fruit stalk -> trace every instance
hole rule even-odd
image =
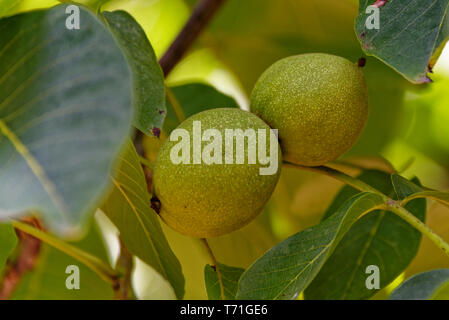
[[[371,192],[383,195],[380,191],[360,180],[352,177],[342,172],[332,168],[325,166],[317,166],[315,167],[303,166],[284,161],[284,166],[312,171],[332,177],[354,188],[363,192]]]
[[[207,241],[207,239],[203,238],[201,239],[200,239],[202,244],[204,245],[209,256],[211,260],[211,267],[215,269],[217,276],[220,288],[220,292],[222,300],[225,300],[224,287],[222,279],[222,276],[220,271],[218,262],[217,261],[214,254]]]

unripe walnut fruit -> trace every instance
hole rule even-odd
[[[153,181],[154,193],[160,204],[160,216],[169,226],[181,233],[195,238],[206,238],[224,235],[240,228],[247,224],[261,212],[272,193],[278,180],[282,163],[280,150],[277,139],[268,126],[260,118],[243,110],[227,108],[221,108],[201,112],[192,116],[179,125],[177,129],[185,129],[178,132],[188,133],[190,140],[190,146],[186,149],[189,154],[189,164],[178,163],[181,150],[178,145],[183,139],[174,135],[174,139],[168,139],[160,149],[155,163]],[[272,174],[265,175],[261,174],[261,168],[266,168],[270,165],[261,163],[258,153],[252,155],[256,157],[256,162],[252,165],[248,160],[249,147],[248,139],[243,136],[246,129],[253,129],[259,139],[259,132],[265,132],[266,154],[275,156],[276,167]],[[229,129],[241,129],[241,133],[236,133],[238,138],[244,138],[244,164],[237,163],[238,145],[234,142],[232,152],[226,145],[225,138]],[[222,163],[210,163],[209,148],[212,138],[205,138],[209,128],[222,138],[214,137],[214,141],[221,144],[221,150],[217,149],[212,153],[216,160],[221,159]],[[200,150],[194,147],[193,140],[198,139],[198,123],[200,123],[203,137]],[[199,151],[202,155],[201,163],[194,164],[194,156],[198,160]],[[225,163],[226,155],[231,159],[235,159],[233,163]],[[257,140],[257,151],[259,152],[259,140]],[[270,150],[271,142],[275,148]]]
[[[261,118],[272,128],[278,129],[280,143],[285,161],[306,166],[316,166],[325,164],[336,159],[351,148],[355,144],[365,125],[368,115],[368,96],[364,76],[358,65],[338,56],[319,53],[312,53],[288,57],[276,62],[263,73],[252,92],[250,110]]]

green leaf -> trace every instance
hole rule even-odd
[[[18,241],[16,234],[13,227],[8,224],[0,224],[0,274],[3,269],[8,258],[11,254],[17,245]]]
[[[379,29],[367,29],[366,22],[372,13],[366,14],[366,8],[374,3],[370,0],[359,0],[359,14],[356,20],[356,32],[363,49],[368,55],[372,55],[383,61],[401,74],[410,81],[414,83],[423,83],[429,81],[427,76],[429,64],[431,68],[435,62],[433,58],[441,52],[441,47],[449,35],[445,21],[449,0],[424,0],[396,1],[389,1],[379,9],[380,24]]]
[[[150,199],[143,171],[139,161],[139,158],[131,142],[130,142],[125,154],[120,159],[121,162],[116,174],[112,179],[114,187],[102,207],[102,210],[116,226],[120,232],[121,239],[130,252],[152,267],[171,283],[178,298],[181,299],[184,293],[184,278],[182,272],[180,263],[172,251],[165,237],[160,225],[157,214],[150,208]]]
[[[77,4],[81,4],[86,6],[90,8],[95,12],[97,12],[101,9],[102,5],[103,5],[111,1],[112,0],[81,0],[73,1],[69,0],[67,1],[72,2]]]
[[[23,1],[24,0],[0,0],[0,17],[6,16],[12,13],[19,7]]]
[[[0,216],[16,216],[30,210],[38,210],[50,226],[60,232],[72,231],[73,227],[79,227],[81,219],[96,206],[106,187],[112,166],[129,132],[132,116],[131,75],[125,58],[108,29],[88,11],[80,7],[81,30],[69,30],[65,28],[65,4],[52,9],[27,13],[0,20],[0,156]]]
[[[437,269],[417,274],[413,276],[399,286],[399,287],[395,289],[389,298],[391,300],[423,300],[442,299],[449,300],[448,290],[449,286],[449,269]]]
[[[408,203],[410,201],[420,198],[428,198],[442,203],[449,206],[449,193],[438,191],[428,190],[424,191],[421,187],[412,184],[406,179],[397,174],[392,174],[392,181],[396,188],[401,188],[405,185],[408,185],[412,192],[409,192],[407,197],[405,198],[404,202]]]
[[[380,271],[380,289],[386,286],[403,272],[417,254],[422,234],[392,212],[378,210],[359,218],[338,245],[317,276],[305,291],[305,299],[368,299],[379,290],[367,288],[365,282],[367,277],[366,268],[371,265],[376,265]],[[395,199],[395,191],[391,182],[390,175],[384,172],[372,170],[367,170],[357,178]],[[345,186],[339,193],[324,216],[325,220],[346,200],[359,192],[350,186]],[[425,219],[426,206],[425,201],[419,200],[410,203],[406,208],[421,220]],[[398,189],[400,199],[408,195],[409,191],[403,187]]]
[[[218,264],[223,285],[224,293],[226,300],[235,300],[236,292],[237,294],[238,281],[241,275],[245,270],[241,268],[232,267],[224,265],[225,264]],[[209,300],[221,300],[221,290],[216,269],[209,265],[205,265],[204,274],[207,292]]]
[[[423,188],[416,184],[417,181],[410,181],[406,179],[395,173],[391,175],[391,181],[395,191],[399,198],[399,199],[403,199],[415,193],[420,192],[424,189]]]
[[[285,240],[271,249],[259,259],[247,270],[243,274],[240,280],[237,299],[293,299],[306,288],[316,275],[342,238],[360,216],[374,210],[384,202],[380,195],[371,193],[361,193],[346,201],[340,209],[328,219],[318,225],[300,232]]]
[[[119,41],[127,57],[133,73],[134,91],[134,104],[136,111],[136,116],[134,121],[134,125],[145,134],[158,136],[161,129],[166,114],[165,95],[165,87],[163,74],[153,49],[146,36],[145,32],[133,17],[125,11],[102,12],[106,22]]]
[[[113,299],[114,295],[111,285],[103,280],[94,272],[83,264],[58,250],[42,243],[37,263],[33,270],[25,275],[21,280],[18,287],[11,298],[21,300],[69,300],[80,299],[84,300]],[[88,233],[82,240],[75,242],[71,242],[71,244],[105,261],[108,259],[105,245],[102,238],[101,233],[96,223],[93,223]],[[79,267],[80,283],[80,290],[69,290],[66,286],[66,280],[71,275],[66,273],[67,267],[73,265]]]
[[[7,16],[11,16],[23,12],[34,10],[48,8],[60,4],[60,0],[0,0],[0,18]]]
[[[181,106],[185,116],[188,117],[205,110],[217,108],[238,108],[238,105],[233,98],[219,91],[210,85],[201,83],[191,83],[170,87],[170,88]],[[164,124],[164,128],[167,133],[171,132],[179,123],[171,106],[168,110],[167,118]],[[169,105],[171,104],[167,101]]]

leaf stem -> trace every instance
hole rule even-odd
[[[449,244],[424,223],[413,215],[408,210],[401,206],[395,201],[385,206],[387,210],[393,212],[411,225],[423,234],[425,235],[436,245],[447,255],[449,256]]]
[[[172,108],[175,113],[177,120],[178,118],[179,123],[182,123],[186,118],[185,114],[179,102],[173,92],[169,87],[166,87],[166,94]]]
[[[346,184],[351,186],[356,189],[363,192],[371,192],[382,195],[383,197],[387,197],[385,195],[373,187],[358,179],[350,176],[342,172],[332,168],[325,166],[319,166],[313,167],[303,166],[284,161],[284,166],[291,167],[306,170],[323,174],[329,176],[338,180]]]
[[[16,228],[30,235],[55,248],[84,264],[96,273],[104,280],[115,286],[120,276],[120,274],[107,265],[104,261],[84,251],[61,240],[28,224],[13,220],[12,225]]]
[[[209,245],[206,239],[202,238],[204,239],[200,239],[203,244],[205,247],[208,254],[211,259],[211,265],[215,270],[216,271],[219,284],[220,288],[220,292],[222,300],[226,300],[225,298],[223,281],[222,280],[222,276],[219,267],[219,265],[212,250]]]
[[[123,275],[118,282],[120,284],[114,287],[115,291],[115,300],[124,300],[135,299],[135,297],[132,286],[132,272],[134,265],[134,263],[132,255],[119,236],[120,250],[120,254],[117,261],[116,265],[116,269],[121,271]]]
[[[285,166],[303,169],[323,174],[334,178],[363,192],[370,192],[378,194],[385,200],[384,209],[392,212],[396,214],[411,225],[420,232],[425,235],[447,255],[449,256],[449,244],[430,228],[401,205],[401,201],[396,201],[369,185],[362,181],[337,170],[325,166],[309,167],[293,164],[288,162],[284,162]]]

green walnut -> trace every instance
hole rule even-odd
[[[209,110],[196,114],[182,122],[171,134],[159,151],[155,164],[153,178],[154,194],[153,203],[165,223],[182,234],[198,238],[208,238],[226,234],[245,226],[261,212],[272,193],[278,181],[282,162],[280,149],[277,138],[269,126],[253,114],[239,109],[222,108]]]
[[[369,113],[367,88],[363,74],[358,65],[338,56],[318,53],[293,56],[282,59],[275,63],[264,72],[256,84],[251,96],[250,111],[262,118],[272,129],[277,129],[284,159],[289,162],[306,166],[317,166],[325,164],[336,159],[350,149],[357,140],[364,128]]]

